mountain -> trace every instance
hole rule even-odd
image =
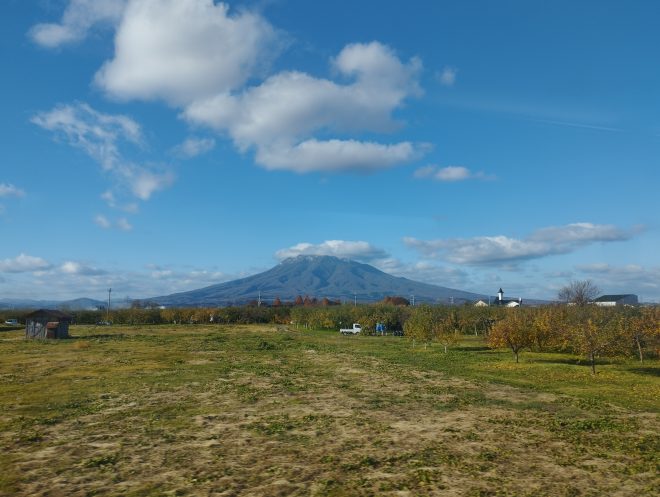
[[[278,296],[282,301],[293,301],[298,295],[346,301],[373,302],[381,300],[387,296],[401,296],[410,299],[413,295],[416,302],[442,303],[472,301],[485,297],[484,295],[418,282],[401,277],[395,277],[366,264],[330,256],[300,256],[285,260],[270,270],[244,278],[195,290],[148,299],[167,306],[223,306],[233,304],[243,304],[259,298],[268,303]]]
[[[80,298],[66,301],[44,300],[12,299],[6,299],[0,300],[0,310],[21,309],[32,309],[51,308],[75,310],[95,310],[101,307],[105,307],[107,304],[101,301],[87,298]]]

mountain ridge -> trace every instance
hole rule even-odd
[[[399,295],[408,298],[413,296],[417,302],[442,303],[472,301],[487,297],[486,295],[415,281],[402,277],[393,276],[370,265],[344,258],[325,256],[302,255],[286,259],[270,269],[258,274],[189,291],[156,297],[148,299],[167,306],[208,306],[243,304],[260,298],[266,302],[277,297],[284,301],[293,300],[299,295],[345,301],[357,299],[361,302],[373,302],[381,300],[387,296]]]

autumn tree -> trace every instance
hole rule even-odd
[[[644,348],[652,344],[657,345],[660,340],[660,308],[645,308],[625,309],[618,318],[618,327],[623,336],[627,338],[635,348],[641,363],[644,359]]]
[[[382,303],[387,304],[402,306],[409,306],[411,302],[407,299],[403,297],[399,296],[387,296],[383,299]]]
[[[519,362],[519,354],[523,349],[531,347],[530,331],[529,333],[530,323],[529,314],[522,309],[511,309],[504,318],[496,322],[492,327],[488,336],[488,345],[493,348],[506,347],[510,348],[514,355],[517,363]]]
[[[434,339],[438,341],[444,348],[444,352],[447,353],[448,346],[455,344],[459,338],[457,326],[457,322],[455,313],[450,313],[450,314],[441,319],[437,319],[434,324]]]
[[[404,324],[404,332],[405,336],[413,340],[413,346],[416,340],[424,343],[425,347],[434,339],[434,332],[435,318],[433,310],[430,306],[425,304],[416,307]]]
[[[620,332],[615,319],[614,310],[594,307],[589,309],[583,308],[572,309],[568,316],[568,326],[570,343],[575,353],[585,355],[590,362],[592,374],[596,374],[596,358],[601,356],[614,355],[625,351],[626,344]]]

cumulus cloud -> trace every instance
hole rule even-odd
[[[510,263],[552,255],[569,253],[591,243],[629,240],[638,230],[623,230],[611,225],[598,225],[590,223],[575,223],[563,226],[542,228],[522,240],[505,236],[485,236],[466,239],[449,239],[425,241],[406,237],[403,242],[428,257],[442,258],[454,263],[480,265]]]
[[[449,87],[453,86],[455,84],[458,71],[455,67],[446,66],[437,74],[437,78],[441,85]]]
[[[38,271],[49,269],[52,265],[41,257],[35,257],[22,253],[13,259],[9,259],[0,260],[0,272],[9,273],[18,273]]]
[[[35,43],[47,48],[53,48],[83,40],[93,26],[101,24],[112,25],[116,24],[120,19],[126,4],[126,0],[70,0],[59,23],[43,23],[33,26],[28,34]]]
[[[174,148],[174,153],[180,157],[191,158],[201,155],[210,151],[215,147],[216,143],[214,139],[206,138],[196,138],[192,137],[187,139],[182,143]]]
[[[5,197],[22,197],[26,195],[23,189],[18,188],[12,184],[4,183],[0,183],[0,198]]]
[[[245,85],[263,77],[270,62],[283,46],[282,35],[257,13],[246,10],[232,12],[227,4],[210,0],[129,0],[121,13],[116,33],[114,56],[103,65],[95,75],[95,83],[109,96],[120,99],[163,100],[182,110],[182,116],[192,124],[207,126],[230,138],[241,152],[254,152],[256,163],[268,169],[299,171],[373,171],[407,163],[423,155],[427,145],[398,140],[377,143],[370,135],[374,133],[392,133],[402,126],[392,116],[409,98],[422,95],[418,80],[423,65],[416,56],[405,62],[392,49],[378,42],[348,44],[330,62],[330,69],[337,78],[327,79],[296,71],[286,71],[274,74],[251,86]],[[106,169],[119,170],[113,165],[117,159],[116,142],[73,129],[74,143],[97,156]],[[179,153],[190,156],[209,150],[213,144],[209,141],[187,141],[178,148]],[[139,197],[146,190],[138,188],[132,191]],[[44,121],[46,116],[37,116],[34,122]],[[163,178],[159,185],[168,185],[167,178]]]
[[[95,83],[111,96],[123,99],[163,99],[173,104],[182,105],[197,99],[239,88],[266,65],[280,44],[276,30],[258,14],[247,11],[231,13],[228,5],[207,0],[131,0],[128,5],[116,34],[114,58],[104,64],[95,77]]]
[[[197,100],[185,108],[183,115],[192,123],[206,125],[230,136],[240,151],[256,148],[256,162],[269,169],[288,169],[296,172],[350,170],[371,170],[389,167],[413,160],[423,151],[423,147],[407,142],[388,144],[341,139],[321,140],[313,136],[317,133],[392,132],[398,127],[391,114],[394,110],[402,106],[405,99],[420,94],[417,78],[422,66],[417,58],[404,64],[390,48],[376,42],[366,44],[354,44],[346,46],[331,63],[340,76],[350,80],[346,85],[295,71],[278,73],[268,78],[260,85],[248,88],[239,94],[220,93],[208,99]]]
[[[77,103],[68,105],[58,105],[53,110],[36,114],[31,121],[35,124],[53,133],[59,138],[74,147],[82,150],[100,164],[103,170],[110,174],[123,190],[142,200],[147,200],[156,191],[161,190],[171,185],[174,179],[173,174],[169,171],[159,171],[158,168],[135,164],[125,159],[120,150],[120,145],[127,142],[139,146],[144,142],[140,125],[128,116],[104,114],[95,110],[85,103]],[[110,192],[103,193],[111,206],[115,204],[114,195]]]
[[[427,178],[434,179],[438,181],[449,182],[454,182],[472,179],[478,179],[483,180],[494,179],[494,176],[485,174],[484,172],[471,172],[468,168],[461,166],[449,166],[441,168],[441,167],[434,165],[428,165],[417,169],[414,173],[414,177],[418,179],[423,179]]]
[[[325,255],[351,259],[361,261],[371,261],[388,257],[387,253],[383,250],[374,246],[367,242],[361,241],[328,240],[318,244],[313,244],[304,242],[295,245],[291,247],[279,250],[275,254],[277,259],[281,260],[302,255]]]

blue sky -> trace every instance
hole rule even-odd
[[[216,2],[209,0],[6,0],[0,7],[0,48],[6,68],[0,81],[3,111],[0,115],[0,298],[103,298],[110,286],[117,297],[143,298],[201,287],[266,270],[288,256],[324,253],[366,262],[398,276],[491,295],[501,286],[510,297],[551,298],[570,280],[591,279],[606,293],[636,293],[645,301],[660,301],[659,167],[660,159],[660,33],[656,27],[660,9],[653,1],[508,1],[310,2],[306,1]]]

